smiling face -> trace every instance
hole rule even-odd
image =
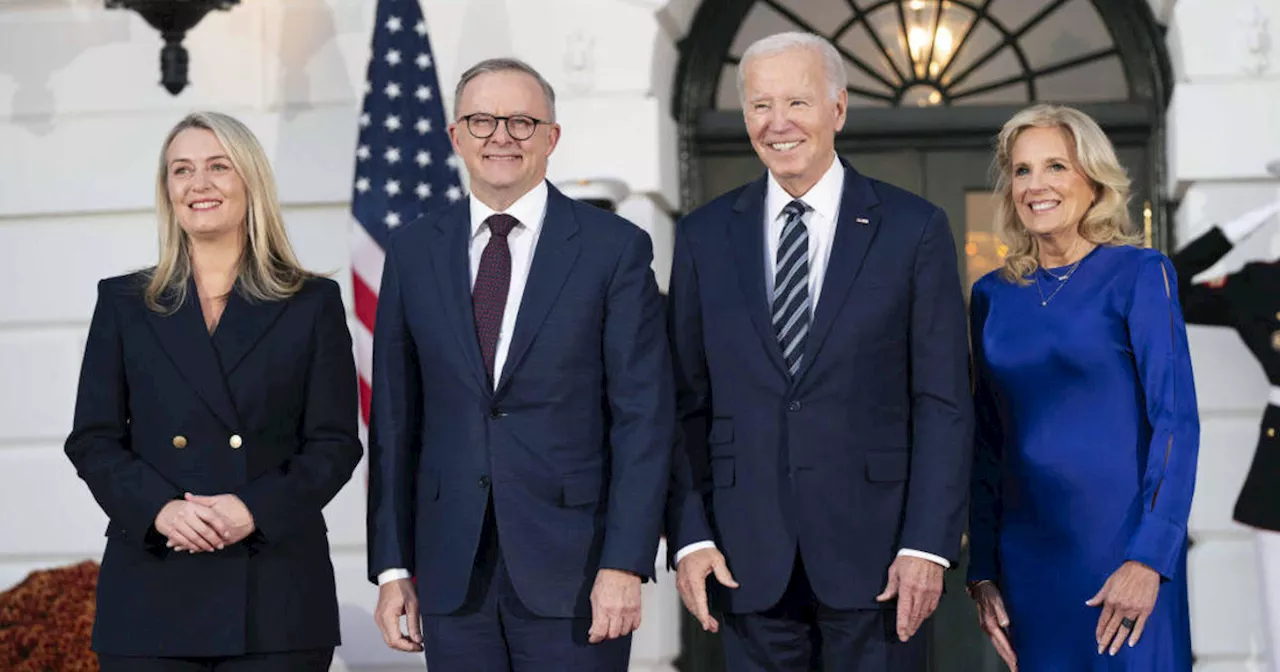
[[[235,169],[225,149],[212,131],[200,128],[188,128],[177,134],[166,151],[166,182],[168,196],[181,228],[193,239],[214,239],[229,235],[239,235],[245,224],[247,209],[247,193],[244,181]]]
[[[796,47],[754,57],[745,64],[743,84],[744,117],[754,150],[779,183],[793,196],[803,195],[818,181],[831,165],[835,155],[834,136],[844,124],[847,106],[847,91],[840,91],[833,99],[822,56],[816,48]]]
[[[1073,237],[1079,235],[1079,225],[1095,198],[1094,185],[1079,167],[1069,136],[1062,128],[1031,127],[1021,132],[1015,141],[1011,153],[1011,176],[1012,198],[1019,220],[1032,235],[1039,237]]]
[[[502,210],[546,178],[548,159],[558,142],[560,127],[553,123],[538,123],[529,139],[517,140],[511,137],[506,124],[499,122],[489,138],[476,138],[469,130],[464,117],[478,113],[501,117],[522,115],[546,122],[553,118],[549,102],[537,80],[529,74],[514,70],[481,73],[465,85],[456,106],[458,120],[449,125],[449,131],[455,150],[467,167],[472,193],[483,202],[496,209]]]

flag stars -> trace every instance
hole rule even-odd
[[[371,122],[371,116],[367,113],[362,113],[359,119],[359,124],[361,128],[366,128],[370,126]]]
[[[419,20],[414,26],[414,30],[419,36],[424,37],[427,35],[427,27],[424,21]]]
[[[397,66],[402,62],[401,52],[393,49],[388,51],[385,57],[385,61],[392,66]]]
[[[370,182],[368,178],[360,177],[356,180],[355,186],[356,190],[360,193],[367,193],[370,189]]]
[[[393,228],[398,226],[402,223],[399,214],[395,212],[388,212],[383,221],[386,226]]]
[[[446,192],[446,197],[452,202],[456,202],[462,198],[462,192],[460,188],[456,186],[451,186]]]
[[[356,155],[359,161],[365,161],[370,157],[371,153],[370,149],[368,145],[361,145],[357,148]]]
[[[430,153],[425,151],[418,151],[415,157],[415,161],[419,167],[425,167],[432,164],[432,159]]]
[[[432,59],[427,53],[419,53],[415,60],[417,67],[424,70],[432,66]]]
[[[456,154],[451,154],[446,160],[446,164],[455,171],[459,170],[459,166],[460,160]]]
[[[400,85],[395,82],[391,82],[384,88],[384,92],[387,97],[393,100],[397,99],[402,93]]]
[[[418,86],[415,92],[416,98],[421,102],[426,102],[432,99],[433,95],[432,91],[429,87],[423,86]]]
[[[424,135],[433,129],[429,120],[425,118],[419,118],[414,126],[420,135]]]
[[[401,122],[398,116],[394,115],[389,115],[384,122],[384,127],[389,131],[398,131],[402,126]]]
[[[388,180],[385,185],[384,189],[388,196],[396,196],[400,194],[401,190],[399,181],[393,180]]]
[[[398,148],[393,147],[386,150],[384,154],[384,159],[389,163],[394,165],[401,160],[401,154]]]
[[[419,199],[425,200],[431,196],[432,192],[430,185],[426,183],[420,183],[416,186],[415,192]]]
[[[393,34],[397,33],[404,28],[403,27],[401,18],[396,16],[391,16],[385,24],[386,29]]]

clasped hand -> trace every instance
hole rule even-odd
[[[167,538],[166,546],[170,549],[192,553],[216,551],[239,542],[256,530],[252,514],[237,496],[230,494],[203,496],[186,493],[183,500],[172,500],[161,509],[154,522],[157,531]]]

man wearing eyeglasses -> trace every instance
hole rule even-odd
[[[511,58],[480,62],[461,76],[449,135],[470,176],[471,197],[398,230],[387,250],[375,331],[368,521],[370,577],[380,585],[375,618],[388,646],[403,651],[423,651],[432,672],[459,670],[626,670],[632,631],[640,625],[640,583],[653,575],[674,428],[674,400],[661,299],[650,266],[653,251],[647,233],[609,212],[571,200],[546,182],[547,162],[559,139],[552,88],[529,66]]]

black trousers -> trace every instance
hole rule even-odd
[[[727,671],[740,672],[924,672],[927,668],[928,620],[907,643],[902,643],[896,635],[896,610],[892,608],[859,610],[834,610],[819,602],[812,589],[798,552],[790,581],[778,604],[764,612],[724,614],[723,638]]]
[[[98,654],[101,672],[328,672],[334,652],[333,648],[300,651],[254,654],[229,657],[211,657],[173,658],[122,656]]]

